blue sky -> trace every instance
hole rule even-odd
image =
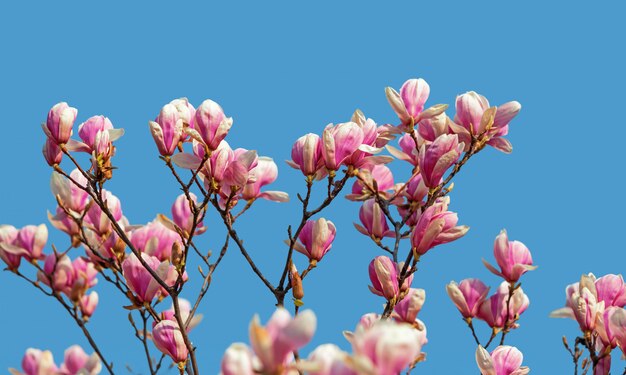
[[[474,373],[474,342],[445,292],[446,282],[478,276],[495,287],[498,280],[481,265],[481,258],[492,259],[493,240],[502,228],[529,247],[539,269],[523,277],[523,286],[532,303],[507,342],[520,348],[534,373],[565,373],[571,371],[570,359],[560,343],[562,334],[572,338],[577,332],[575,322],[548,319],[548,313],[564,304],[564,287],[588,271],[599,275],[624,272],[626,257],[621,237],[626,199],[622,188],[624,121],[620,111],[624,101],[624,5],[613,1],[594,8],[586,2],[434,2],[400,2],[384,5],[373,2],[234,2],[229,4],[145,2],[63,2],[8,2],[0,15],[0,101],[2,107],[0,147],[0,222],[18,226],[46,222],[46,212],[56,205],[48,189],[50,171],[40,155],[44,137],[39,127],[51,105],[64,100],[80,110],[77,124],[95,114],[104,114],[127,133],[118,143],[117,170],[108,188],[122,199],[124,214],[134,223],[147,223],[159,212],[167,213],[178,189],[159,159],[146,125],[169,100],[186,95],[194,105],[209,97],[218,102],[235,121],[228,139],[232,146],[245,147],[274,158],[279,163],[279,179],[273,188],[295,194],[305,189],[301,175],[281,162],[289,157],[292,142],[306,132],[320,132],[327,123],[346,121],[357,107],[381,124],[396,120],[384,97],[384,86],[398,87],[408,78],[422,77],[432,85],[429,103],[453,103],[456,95],[474,89],[496,104],[518,99],[524,109],[511,126],[512,155],[505,155],[490,149],[477,156],[456,180],[451,209],[472,229],[461,241],[435,249],[424,258],[413,284],[427,290],[427,300],[421,318],[429,328],[428,360],[418,368],[424,374]],[[353,329],[362,313],[381,310],[382,301],[368,292],[367,265],[378,249],[351,227],[358,214],[358,205],[342,200],[323,214],[339,227],[333,249],[305,282],[305,306],[317,312],[320,326],[313,342],[304,352],[329,340],[348,348],[340,332]],[[273,310],[273,300],[233,247],[223,263],[201,310],[206,320],[192,333],[204,372],[217,373],[219,357],[231,341],[247,341],[247,323],[257,311],[265,322]],[[0,273],[0,318],[4,323],[0,343],[0,369],[19,365],[23,352],[30,346],[51,349],[60,363],[64,349],[72,344],[88,344],[58,305],[9,273]],[[288,204],[260,202],[240,221],[240,230],[260,267],[275,281],[283,256],[286,225],[295,221],[299,208],[296,200]],[[138,373],[145,373],[140,344],[132,338],[121,298],[102,280],[98,288],[101,304],[90,323],[96,339],[121,373],[127,363]],[[223,230],[215,215],[206,221],[210,232],[202,237],[202,246],[218,249]],[[65,248],[66,236],[51,230],[50,242]],[[626,365],[616,358],[615,373]]]

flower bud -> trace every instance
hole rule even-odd
[[[323,218],[316,220],[308,220],[305,224],[298,237],[299,242],[294,245],[295,250],[305,255],[311,260],[320,261],[330,249],[336,234],[336,228],[332,222]]]
[[[63,158],[63,154],[60,148],[54,140],[47,138],[44,144],[42,152],[45,159],[49,166],[54,166],[60,164]]]
[[[296,169],[300,169],[305,176],[314,176],[323,165],[322,148],[322,143],[320,137],[315,134],[309,133],[299,138],[292,147],[291,155],[292,160],[287,163]]]
[[[184,363],[187,359],[189,353],[184,341],[182,332],[177,323],[171,320],[163,320],[154,326],[152,332],[152,337],[156,347],[164,354],[170,356],[176,363]]]
[[[293,297],[297,300],[301,300],[304,296],[304,294],[301,276],[299,274],[294,264],[292,262],[291,266],[290,271],[289,277],[290,275],[290,282],[292,289],[292,293]]]
[[[355,228],[361,233],[374,239],[379,241],[384,237],[394,237],[394,231],[390,230],[388,224],[387,219],[375,199],[366,200],[361,207],[359,213],[359,218],[363,226],[355,223]]]
[[[207,99],[198,107],[195,116],[195,128],[198,132],[209,149],[209,150],[213,150],[217,149],[220,143],[227,135],[232,126],[233,120],[226,117],[223,110],[220,105],[213,101]]]
[[[49,139],[53,140],[56,144],[66,144],[72,135],[72,128],[77,115],[77,109],[70,107],[64,101],[53,106],[51,110],[49,111],[46,123],[43,127],[43,129]]]
[[[399,286],[399,277],[402,265],[398,265],[392,261],[389,257],[383,256],[378,256],[370,262],[369,269],[369,276],[372,284],[369,288],[371,292],[377,295],[382,296],[391,301],[395,301],[402,291],[408,290],[412,281],[413,276],[406,277],[401,288]]]

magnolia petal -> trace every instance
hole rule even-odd
[[[171,160],[178,166],[185,169],[190,169],[194,170],[200,167],[202,160],[194,154],[184,153],[179,153],[172,156]]]
[[[575,319],[575,317],[574,313],[572,309],[568,307],[564,307],[553,311],[549,314],[549,317],[554,318],[566,318]]]
[[[91,148],[89,146],[82,142],[71,139],[66,143],[66,147],[68,151],[73,152],[85,152],[89,153],[91,152]]]
[[[259,197],[262,198],[272,201],[279,202],[287,202],[289,201],[289,197],[288,193],[280,191],[265,191],[260,194]]]
[[[494,367],[493,361],[489,353],[486,349],[479,345],[477,349],[475,354],[476,362],[480,370],[482,375],[497,375],[496,371]]]

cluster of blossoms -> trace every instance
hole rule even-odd
[[[504,279],[493,295],[488,296],[490,288],[480,280],[475,278],[465,279],[458,284],[453,281],[446,286],[447,293],[461,314],[471,331],[476,342],[479,347],[476,354],[477,362],[483,375],[495,374],[499,375],[524,374],[528,372],[527,368],[520,367],[522,362],[522,353],[516,348],[503,345],[506,336],[510,331],[519,327],[518,321],[522,313],[528,308],[530,301],[522,289],[520,279],[522,275],[528,271],[535,269],[530,251],[521,241],[509,241],[506,230],[502,230],[495,240],[494,247],[494,256],[499,267],[499,270],[487,262],[482,260],[488,270]],[[491,329],[491,336],[485,346],[489,346],[497,335],[501,333],[500,345],[489,355],[477,337],[473,323],[474,317],[486,323]]]
[[[610,274],[597,278],[592,273],[582,276],[579,282],[566,286],[566,306],[551,313],[552,317],[573,319],[578,323],[582,336],[576,338],[576,348],[574,354],[576,360],[583,354],[577,347],[581,344],[591,352],[590,361],[583,364],[594,368],[594,374],[608,374],[611,366],[611,352],[618,347],[625,356],[626,354],[626,303],[626,285],[621,275]]]
[[[417,263],[435,247],[461,239],[469,230],[450,209],[453,178],[472,156],[489,146],[509,154],[513,148],[506,137],[510,123],[522,107],[515,101],[496,107],[474,91],[457,96],[454,117],[448,117],[446,105],[425,106],[431,89],[424,79],[410,79],[398,90],[386,88],[386,97],[399,119],[393,124],[378,124],[357,109],[348,122],[329,123],[320,134],[309,133],[295,140],[288,165],[304,174],[307,194],[297,195],[303,209],[300,223],[288,229],[287,254],[280,280],[274,285],[260,270],[234,226],[239,216],[246,212],[258,198],[287,203],[288,193],[264,189],[278,178],[278,167],[270,157],[259,156],[255,150],[232,148],[226,139],[234,123],[218,103],[206,99],[196,108],[184,97],[165,104],[149,127],[158,153],[183,190],[171,206],[171,215],[160,214],[146,225],[132,225],[123,213],[120,199],[103,187],[113,176],[114,143],[125,133],[104,116],[92,116],[78,127],[78,139],[71,139],[78,111],[64,102],[53,106],[43,127],[46,138],[43,155],[53,170],[51,187],[58,207],[48,216],[52,225],[69,236],[69,250],[43,254],[48,235],[46,226],[0,227],[0,257],[7,267],[62,303],[82,328],[99,301],[94,288],[97,274],[128,298],[129,320],[146,352],[150,374],[156,374],[148,341],[183,372],[198,375],[196,351],[189,334],[201,317],[197,309],[210,284],[214,272],[232,241],[276,300],[278,308],[264,327],[256,316],[250,324],[250,346],[239,342],[228,347],[221,362],[221,374],[395,375],[425,360],[424,345],[428,342],[426,324],[417,318],[425,303],[426,291],[412,286]],[[304,299],[304,280],[332,248],[338,229],[330,219],[316,216],[341,194],[352,178],[351,189],[344,197],[361,205],[355,229],[388,254],[375,256],[369,264],[370,291],[385,300],[385,311],[363,315],[354,332],[344,333],[352,348],[350,354],[329,343],[316,347],[305,360],[298,353],[311,341],[317,327],[315,314],[311,310],[299,311]],[[506,334],[518,327],[518,319],[530,304],[518,281],[524,273],[534,268],[529,250],[520,242],[510,241],[504,231],[496,238],[494,253],[499,269],[486,263],[488,270],[505,279],[492,296],[488,296],[489,288],[477,278],[448,284],[447,291],[477,340],[476,362],[484,375],[518,375],[528,373],[518,349],[503,344]],[[101,361],[80,361],[75,348],[58,371],[49,352],[32,353],[23,368],[26,374],[97,373],[102,365],[113,375],[113,369],[90,339]],[[228,236],[217,258],[193,241],[208,230],[203,221],[212,207],[223,221]],[[197,267],[203,282],[194,304],[181,298],[192,259],[202,262],[207,268]],[[597,315],[611,310],[591,300],[599,291],[575,287],[578,298],[583,298]],[[474,333],[473,318],[484,321],[493,330],[489,342],[483,347]],[[405,182],[396,181],[388,165],[396,158],[411,170]],[[325,178],[323,201],[314,207],[313,186]],[[36,280],[29,280],[20,266],[22,257],[36,268]],[[620,336],[608,325],[603,334],[612,340],[605,347],[620,345]],[[290,291],[297,313],[293,318],[285,308],[285,296]],[[502,334],[500,345],[491,354],[485,349],[498,334]],[[301,273],[297,269],[297,252],[305,257],[309,265]],[[601,335],[594,324],[583,329],[586,336]],[[158,312],[160,301],[171,299],[172,308]],[[85,252],[71,260],[69,253],[80,246]],[[80,154],[88,155],[88,168],[81,167]],[[611,321],[624,322],[620,313],[613,311]],[[61,166],[62,162],[73,164],[69,174]],[[179,173],[181,169],[191,174],[188,180]],[[140,316],[143,327],[135,323],[134,317]],[[389,144],[398,137],[398,148]]]
[[[406,318],[406,311],[398,319],[383,321],[378,314],[367,314],[362,317],[354,332],[343,332],[352,347],[352,354],[343,351],[333,344],[323,344],[314,349],[306,360],[295,361],[295,352],[310,341],[316,329],[316,318],[313,312],[307,310],[292,318],[284,308],[278,308],[265,327],[260,325],[258,317],[254,318],[250,324],[250,338],[251,348],[243,343],[232,344],[225,352],[221,365],[222,375],[285,374],[297,374],[302,370],[311,375],[394,375],[406,368],[414,365],[425,357],[420,349],[427,342],[425,327],[418,331],[402,320]],[[421,324],[413,315],[413,323]]]
[[[64,357],[64,361],[61,366],[57,366],[54,361],[53,354],[49,351],[44,351],[32,348],[28,348],[22,360],[22,372],[15,369],[8,369],[12,375],[96,375],[101,372],[102,366],[100,359],[96,353],[89,355],[78,345],[74,345],[65,350]]]

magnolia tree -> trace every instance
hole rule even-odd
[[[18,227],[0,225],[0,256],[8,270],[62,305],[87,339],[92,355],[75,345],[65,351],[63,363],[57,365],[50,351],[28,348],[19,369],[10,369],[13,374],[37,375],[114,373],[114,368],[91,335],[89,319],[97,311],[99,278],[128,299],[129,321],[145,353],[146,370],[154,375],[173,365],[182,373],[200,375],[197,358],[204,348],[194,346],[193,329],[201,320],[201,303],[224,256],[232,246],[241,253],[260,282],[275,299],[277,309],[264,325],[256,315],[249,324],[249,343],[233,343],[222,356],[221,374],[392,375],[419,370],[427,340],[426,324],[417,317],[425,302],[426,292],[411,285],[419,260],[434,248],[464,236],[469,228],[458,223],[457,214],[450,210],[453,179],[474,155],[489,147],[509,154],[513,149],[506,137],[510,121],[520,112],[520,103],[513,101],[495,107],[475,91],[458,95],[455,104],[456,115],[451,119],[446,113],[447,105],[426,106],[430,88],[423,79],[410,79],[398,90],[386,88],[387,100],[399,118],[381,126],[358,110],[348,122],[327,125],[320,135],[311,132],[294,141],[288,165],[304,174],[304,190],[296,195],[301,205],[301,220],[288,227],[287,249],[280,263],[280,279],[271,281],[255,263],[237,229],[237,222],[260,198],[285,203],[290,197],[284,192],[264,189],[277,179],[277,165],[270,157],[258,156],[255,151],[232,147],[225,140],[234,122],[215,101],[205,100],[196,108],[184,98],[165,104],[149,128],[160,157],[183,193],[173,199],[171,215],[158,214],[150,223],[135,226],[124,216],[120,200],[104,187],[114,175],[115,141],[125,133],[103,116],[90,117],[78,126],[78,139],[72,137],[78,110],[60,102],[50,110],[43,128],[47,138],[42,153],[52,169],[51,188],[58,206],[48,218],[52,226],[68,235],[68,247],[46,247],[48,232],[46,225]],[[331,248],[338,228],[321,214],[340,196],[360,204],[358,232],[368,237],[383,254],[372,259],[368,268],[371,292],[386,302],[383,309],[363,315],[353,332],[343,333],[353,350],[346,353],[333,343],[321,345],[307,354],[300,351],[316,333],[316,316],[312,310],[302,310],[305,280]],[[478,370],[485,375],[528,374],[520,349],[506,345],[506,336],[519,327],[518,322],[530,303],[520,284],[526,272],[535,269],[529,249],[520,241],[510,241],[504,229],[494,239],[495,266],[485,261],[486,268],[503,280],[492,289],[478,279],[467,279],[444,286],[476,343],[475,357]],[[621,276],[609,275],[597,278],[590,273],[566,288],[566,306],[552,315],[576,319],[582,331],[571,346],[562,340],[574,363],[574,373],[609,374],[612,349],[626,350],[626,288]],[[209,232],[202,221],[211,210],[221,218],[227,235],[218,254],[196,246],[195,238]],[[411,171],[407,182],[395,181],[388,164],[392,162]],[[491,327],[491,336],[481,342],[474,327],[479,321]],[[189,291],[190,278],[200,278],[200,290]],[[185,289],[185,296],[196,295],[191,301],[180,298]],[[306,259],[308,266],[297,269],[296,265]],[[396,139],[399,148],[389,145]]]

